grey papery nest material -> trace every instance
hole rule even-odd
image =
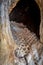
[[[11,28],[13,35],[15,41],[18,46],[19,47],[15,50],[14,54],[15,52],[15,55],[17,58],[22,60],[23,62],[22,58],[26,59],[25,60],[25,62],[24,63],[26,62],[27,65],[43,65],[43,45],[37,37],[35,33],[30,31],[30,29],[29,31],[27,27],[26,29],[26,25],[25,27],[22,23],[20,24],[15,22],[11,22]],[[19,65],[22,65],[20,64],[18,62],[23,63],[21,62],[20,62],[19,59],[17,63],[18,63],[17,65],[19,64]],[[24,65],[24,64],[23,64],[23,65]]]

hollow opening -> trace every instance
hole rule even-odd
[[[40,19],[41,21],[40,13],[40,9],[38,5],[35,0],[20,0],[17,4],[15,8],[14,7],[12,11],[9,15],[10,21],[14,21],[20,23],[22,23],[27,26],[27,28],[31,30],[33,32],[39,37],[37,38],[40,38],[39,33]]]

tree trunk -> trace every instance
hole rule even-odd
[[[40,29],[40,39],[43,44],[43,0],[41,0],[41,18]]]
[[[5,64],[9,65],[8,64],[12,59],[13,61],[14,56],[13,58],[14,54],[13,56],[13,50],[17,49],[15,48],[17,47],[12,35],[10,27],[10,23],[8,13],[8,1],[7,3],[8,0],[7,1],[5,0],[4,1],[0,1],[0,65],[7,65]],[[11,56],[12,56],[12,57],[11,58]],[[9,57],[10,57],[10,58],[9,59]]]
[[[41,18],[40,27],[39,31],[40,35],[40,40],[43,44],[43,0],[36,0],[36,1],[40,8]]]

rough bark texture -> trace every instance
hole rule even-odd
[[[0,3],[0,65],[6,65],[7,64],[8,65],[8,63],[11,63],[10,60],[13,60],[13,51],[16,47],[16,45],[11,32],[10,27],[10,23],[8,13],[8,0],[7,1],[5,0],[1,2]]]
[[[43,0],[41,2],[41,18],[40,29],[40,39],[43,44]]]
[[[14,7],[15,7],[19,0],[9,0],[9,14],[11,12]]]
[[[36,0],[36,1],[40,8],[41,18],[40,27],[39,31],[40,35],[40,40],[43,44],[43,0]]]

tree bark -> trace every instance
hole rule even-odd
[[[12,35],[11,29],[10,28],[10,24],[8,12],[8,2],[7,1],[9,0],[3,0],[5,1],[1,1],[0,4],[0,65],[5,65],[9,63],[7,62],[11,62],[9,61],[13,60],[14,56],[13,58],[14,54],[13,56],[13,50],[17,49],[15,48],[17,47]],[[9,57],[10,57],[10,58],[9,59]]]
[[[40,36],[40,40],[43,44],[43,0],[36,0],[37,4],[39,5],[41,17],[40,26],[39,32]]]
[[[40,29],[40,39],[43,44],[43,0],[41,0],[41,18]]]

